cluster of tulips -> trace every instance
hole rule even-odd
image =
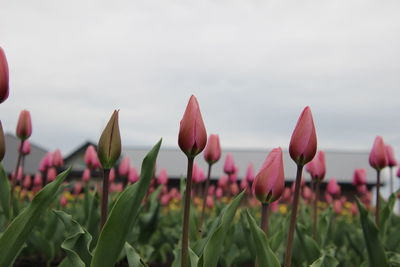
[[[65,169],[60,149],[47,153],[42,160],[34,177],[24,173],[24,158],[30,154],[29,138],[32,133],[32,123],[29,111],[23,110],[20,114],[16,130],[20,143],[14,172],[8,176],[0,164],[0,266],[22,265],[25,260],[32,267],[35,260],[47,265],[56,264],[60,266],[112,266],[116,264],[134,266],[231,266],[346,266],[400,266],[400,239],[398,235],[400,218],[392,211],[397,195],[393,187],[393,168],[397,165],[392,147],[385,145],[381,136],[375,139],[369,158],[370,165],[377,171],[376,207],[371,206],[371,195],[366,186],[366,170],[355,169],[353,181],[358,197],[355,202],[350,202],[342,195],[340,186],[333,177],[328,181],[324,198],[319,191],[326,172],[324,151],[317,151],[317,137],[310,107],[306,107],[300,115],[290,140],[289,153],[297,167],[296,178],[291,187],[286,187],[282,151],[281,147],[273,148],[256,174],[253,165],[248,166],[245,177],[239,181],[237,168],[232,155],[228,153],[224,165],[224,174],[215,185],[210,181],[212,166],[222,157],[219,136],[212,133],[208,138],[197,99],[191,95],[180,124],[178,145],[187,158],[187,176],[181,179],[180,188],[169,187],[167,169],[156,170],[156,159],[161,146],[161,140],[152,148],[143,160],[140,172],[131,165],[129,157],[119,160],[121,153],[121,141],[118,117],[120,111],[114,111],[99,139],[97,148],[89,145],[84,156],[86,167],[82,175],[82,181],[64,182],[71,170]],[[9,97],[8,67],[4,52],[0,47],[0,104]],[[380,197],[381,169],[390,166],[392,194],[387,201]],[[207,176],[194,160],[201,152],[208,165]],[[4,156],[6,151],[3,131],[0,124],[0,161]],[[306,184],[303,174],[304,166],[312,181]],[[93,181],[92,176],[101,176],[101,184]],[[375,222],[370,218],[374,214]]]

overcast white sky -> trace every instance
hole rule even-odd
[[[20,109],[30,109],[33,121],[32,141],[49,149],[61,148],[66,154],[87,140],[96,141],[114,109],[120,109],[120,123],[123,145],[136,146],[151,146],[162,136],[166,147],[176,146],[179,123],[190,95],[195,94],[199,101],[208,133],[219,133],[223,147],[238,148],[269,148],[278,146],[287,147],[298,116],[306,105],[311,106],[315,121],[320,149],[370,149],[375,135],[381,135],[400,152],[400,15],[400,1],[268,1],[249,0],[244,1],[207,0],[197,1],[183,0],[109,1],[57,0],[3,1],[0,7],[0,44],[6,52],[10,70],[11,88],[9,100],[0,105],[0,116],[6,131],[14,132]]]

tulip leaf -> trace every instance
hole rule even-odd
[[[10,218],[10,184],[4,169],[1,163],[0,164],[0,207],[3,213],[7,220]]]
[[[35,226],[39,221],[41,216],[56,197],[58,193],[58,190],[61,184],[70,172],[70,168],[57,176],[55,180],[47,185],[34,197],[32,201],[10,224],[0,238],[0,266],[10,266],[13,262]]]
[[[259,227],[254,219],[247,210],[245,213],[251,230],[255,245],[258,265],[260,266],[277,267],[281,266],[279,261],[277,257],[270,247],[268,242],[267,237],[263,230]]]
[[[323,255],[310,265],[310,267],[336,267],[339,263],[333,256],[327,255],[323,254],[325,255]]]
[[[207,237],[208,240],[206,242],[201,256],[199,262],[199,266],[210,267],[217,266],[219,258],[221,255],[225,238],[229,229],[233,222],[234,217],[242,199],[244,195],[245,191],[241,193],[232,200],[232,201],[224,210],[221,214],[219,219],[220,223]]]
[[[393,210],[396,200],[396,194],[394,193],[392,194],[391,194],[387,202],[383,202],[384,204],[380,214],[381,218],[380,223],[381,221],[381,229],[380,234],[381,232],[381,237],[386,238],[391,218],[392,218]]]
[[[127,241],[124,246],[124,248],[126,255],[128,261],[129,267],[144,267],[148,266],[144,263],[139,254]]]
[[[362,204],[356,198],[358,207],[360,214],[360,219],[368,254],[369,264],[372,267],[377,266],[384,267],[389,266],[387,260],[384,249],[383,245],[379,237],[379,230],[375,224],[369,216],[368,212]]]
[[[89,265],[91,260],[90,245],[92,237],[88,231],[80,225],[77,221],[72,218],[72,216],[62,211],[53,210],[53,211],[63,223],[65,225],[67,236],[61,246],[65,250],[67,257],[61,262],[60,266],[80,266],[84,267]]]
[[[199,263],[199,258],[195,252],[189,247],[189,261],[190,267],[197,267],[199,266],[198,261]],[[172,267],[180,267],[181,265],[181,248],[179,247],[174,250],[174,261],[171,266]]]
[[[141,176],[138,182],[127,187],[118,197],[100,234],[98,242],[94,252],[91,264],[92,267],[103,267],[114,266],[123,248],[127,238],[128,233],[131,231],[135,219],[137,215],[143,199],[147,192],[154,173],[155,162],[161,145],[161,139],[145,157],[142,163]]]

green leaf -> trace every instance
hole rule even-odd
[[[145,157],[142,164],[141,175],[140,180],[136,183],[127,187],[119,196],[115,204],[112,209],[100,235],[97,245],[95,249],[91,264],[92,267],[102,267],[113,266],[117,260],[120,253],[124,246],[128,234],[132,228],[134,219],[137,215],[143,199],[147,192],[154,173],[155,162],[161,145],[161,139]]]
[[[92,238],[89,232],[80,225],[77,221],[72,218],[72,216],[62,211],[52,210],[64,224],[67,232],[67,237],[61,245],[61,246],[66,252],[67,257],[63,260],[60,266],[80,266],[84,267],[89,265],[91,260],[90,245]]]
[[[189,261],[190,267],[198,267],[199,258],[195,252],[190,248],[189,249]],[[172,267],[180,267],[181,265],[181,248],[179,247],[174,250],[174,261],[171,266]]]
[[[233,222],[236,211],[239,206],[242,199],[246,191],[244,191],[238,195],[233,200],[220,215],[220,223],[216,229],[208,235],[208,239],[206,243],[202,254],[200,260],[200,266],[209,267],[217,266],[218,262],[223,246],[224,241],[228,231]]]
[[[323,255],[310,265],[310,267],[336,267],[339,263],[333,256],[327,255],[323,254],[325,255]]]
[[[306,257],[307,261],[307,263],[311,263],[313,262],[320,257],[320,250],[317,244],[314,239],[312,239],[308,234],[307,236],[306,230],[304,226],[298,223],[296,225],[296,234],[298,238],[301,249],[301,253]]]
[[[10,186],[8,178],[3,167],[1,163],[0,164],[0,207],[2,210],[7,220],[10,218]]]
[[[262,230],[257,224],[254,219],[247,210],[246,215],[252,234],[255,243],[258,266],[279,267],[281,266],[279,261],[277,257],[270,247],[266,235]]]
[[[383,267],[389,266],[387,260],[383,246],[379,237],[379,231],[377,227],[368,215],[368,212],[362,204],[356,198],[358,207],[360,214],[361,225],[363,230],[364,237],[368,253],[369,263],[370,267],[374,267],[378,266]]]
[[[139,254],[130,244],[126,242],[124,246],[125,251],[127,258],[129,266],[130,267],[145,267],[147,266],[142,260]]]
[[[391,194],[387,202],[383,202],[384,204],[380,214],[381,218],[380,220],[381,224],[381,232],[380,230],[381,235],[384,239],[382,240],[385,240],[389,226],[391,218],[393,213],[393,209],[396,201],[396,194],[394,193],[392,194]]]
[[[18,254],[35,225],[39,222],[40,216],[45,212],[47,208],[57,196],[58,188],[70,172],[70,168],[57,176],[55,180],[47,185],[35,196],[30,204],[14,219],[0,238],[0,266],[10,266]]]

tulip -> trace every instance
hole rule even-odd
[[[83,172],[82,177],[82,181],[86,183],[89,182],[91,174],[91,172],[89,168],[85,168],[85,170]]]
[[[68,204],[68,201],[64,194],[62,195],[61,195],[60,200],[60,204],[63,208],[64,207]]]
[[[282,200],[282,201],[290,203],[289,202],[291,201],[292,191],[289,187],[285,187],[281,198]]]
[[[9,95],[9,73],[7,61],[4,51],[0,46],[0,103],[4,102],[8,97]]]
[[[366,193],[367,192],[368,192],[367,186],[364,184],[362,185],[358,185],[356,188],[358,193],[362,195]]]
[[[139,177],[137,171],[134,167],[132,167],[129,169],[128,178],[129,183],[133,184],[134,183],[138,181]]]
[[[16,176],[15,176],[15,172],[14,175],[15,177],[17,181],[21,181],[23,176],[23,170],[22,166],[19,166]]]
[[[57,175],[57,170],[53,167],[52,167],[48,169],[47,174],[47,181],[51,182],[54,181]]]
[[[229,180],[227,176],[221,176],[219,180],[218,181],[218,186],[224,189],[225,188],[227,187]]]
[[[42,186],[42,176],[40,172],[37,172],[34,177],[33,184],[36,186]]]
[[[352,183],[354,186],[358,186],[365,185],[366,183],[366,178],[367,174],[365,169],[355,169],[353,176],[353,179]]]
[[[376,195],[376,199],[375,220],[376,224],[379,229],[380,223],[379,217],[380,211],[380,171],[387,166],[388,166],[388,160],[387,156],[386,149],[383,139],[381,136],[377,136],[374,141],[374,143],[369,156],[369,162],[372,168],[373,167],[377,172],[377,181],[376,186],[377,190]]]
[[[79,182],[75,182],[74,187],[74,195],[76,195],[76,196],[80,194],[82,191],[82,184]]]
[[[2,125],[1,120],[0,122],[0,163],[4,158],[6,149],[5,142],[5,138]]]
[[[333,205],[333,209],[335,213],[339,215],[342,211],[342,202],[339,200],[334,200]]]
[[[53,153],[53,166],[58,167],[60,167],[64,165],[64,162],[60,149],[56,149]]]
[[[352,202],[354,203],[351,203],[350,210],[352,215],[355,216],[358,214],[358,208],[356,204],[357,203]]]
[[[163,185],[167,185],[168,183],[168,179],[169,181],[166,169],[161,169],[161,170],[158,177],[157,182],[157,183]]]
[[[211,165],[215,163],[220,159],[221,155],[221,149],[219,140],[219,136],[215,134],[211,134],[208,139],[208,141],[204,151],[204,158],[206,162],[210,165]]]
[[[21,151],[22,155],[25,156],[30,154],[31,150],[31,145],[28,139],[24,141],[22,145],[22,148],[20,147],[21,145],[20,143],[18,150]]]
[[[208,195],[206,199],[206,204],[208,208],[212,209],[214,206],[214,200],[212,196]]]
[[[330,194],[326,192],[325,195],[325,201],[329,204],[331,204],[333,202],[333,198]]]
[[[235,165],[232,154],[228,153],[226,156],[224,166],[224,173],[228,175],[228,176],[232,175],[235,171]]]
[[[327,191],[330,195],[335,196],[339,196],[341,192],[341,189],[336,180],[337,179],[331,178],[328,183],[327,186]]]
[[[19,117],[18,124],[17,122],[16,134],[21,140],[25,140],[30,137],[32,133],[32,129],[31,118],[29,111],[25,110],[22,110]]]
[[[101,212],[100,229],[102,229],[105,223],[107,218],[108,208],[108,200],[109,182],[112,178],[112,174],[111,170],[114,165],[120,156],[121,152],[121,139],[119,130],[118,115],[118,111],[115,110],[112,115],[110,119],[102,133],[98,143],[98,148],[97,155],[103,169],[103,186],[101,208]],[[114,179],[115,177],[115,170],[114,172]]]
[[[262,210],[261,227],[263,231],[267,234],[268,228],[268,204],[277,200],[281,197],[284,189],[284,174],[283,161],[282,150],[280,147],[272,150],[268,155],[259,172],[256,176],[253,183],[252,189],[253,193],[258,200],[262,203]]]
[[[229,179],[229,180],[231,183],[235,183],[237,182],[239,169],[235,166],[234,167],[234,172],[232,174],[228,175]]]
[[[129,157],[125,157],[121,162],[118,169],[118,172],[120,176],[127,176],[129,173],[130,164],[130,160]]]
[[[170,196],[166,194],[164,195],[162,195],[161,198],[161,203],[163,206],[167,206],[169,202],[170,198]]]
[[[242,179],[240,183],[240,189],[243,190],[247,189],[249,185],[248,181],[246,180],[248,179]]]
[[[180,123],[180,127],[178,141],[179,146],[183,152],[187,155],[188,158],[194,158],[198,154],[203,151],[206,145],[207,141],[207,135],[198,103],[196,97],[192,95],[190,98],[182,119]]]
[[[295,161],[297,165],[303,166],[314,158],[317,148],[317,141],[314,123],[313,120],[311,110],[308,106],[303,111],[298,120],[295,128],[292,135],[289,147],[289,151],[291,158]]]
[[[311,201],[313,197],[313,193],[310,187],[306,186],[305,186],[302,191],[302,197],[307,201]]]
[[[210,195],[214,195],[216,189],[215,185],[211,185],[208,189],[208,190],[207,194]]]
[[[254,168],[253,164],[250,163],[247,168],[246,171],[246,180],[250,183],[252,183],[253,182],[255,177],[254,174]]]
[[[237,183],[235,182],[234,184],[233,182],[230,186],[230,193],[232,196],[236,196],[239,192],[239,187]]]
[[[294,162],[297,164],[297,169],[295,189],[293,200],[287,243],[284,263],[284,267],[290,267],[291,265],[293,241],[295,228],[298,205],[300,190],[300,185],[302,174],[303,166],[313,159],[317,150],[317,141],[315,128],[311,111],[311,109],[307,106],[303,111],[298,120],[290,141],[289,148],[289,153]]]
[[[23,183],[23,187],[28,190],[30,187],[32,183],[31,178],[31,177],[29,174],[25,176]]]
[[[218,187],[215,192],[215,195],[217,199],[218,199],[222,198],[223,194],[223,191],[221,187]]]
[[[84,159],[86,166],[91,169],[95,169],[101,167],[100,164],[99,160],[97,156],[97,153],[93,145],[89,145],[86,150],[85,152]]]
[[[113,168],[111,168],[109,174],[109,182],[114,182],[116,177],[115,169]]]
[[[180,127],[178,141],[179,146],[186,155],[188,160],[185,200],[184,205],[183,220],[181,256],[181,267],[187,267],[189,258],[189,229],[190,207],[190,202],[192,186],[192,180],[193,164],[195,156],[201,152],[202,152],[206,145],[207,141],[207,134],[198,103],[195,96],[192,95],[190,98],[182,119],[180,123]]]
[[[387,145],[385,147],[386,154],[388,161],[388,165],[390,169],[390,194],[393,194],[393,167],[397,165],[397,162],[394,155],[394,151],[392,147],[393,146]]]

